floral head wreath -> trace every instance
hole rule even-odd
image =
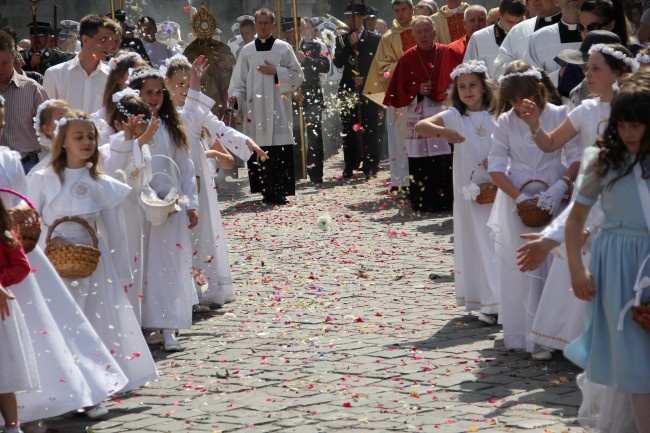
[[[117,57],[112,58],[109,62],[109,66],[111,71],[113,71],[117,69],[118,64],[128,59],[132,58],[136,58],[136,57],[141,59],[141,57],[138,53],[134,52],[127,52],[129,53],[122,54]]]
[[[133,116],[126,108],[122,103],[121,103],[123,99],[131,97],[139,97],[140,91],[128,87],[123,90],[117,92],[112,95],[112,101],[116,104],[116,108],[124,117],[128,119]],[[148,123],[152,120],[147,118],[147,120],[143,120],[143,122]]]
[[[49,138],[42,133],[41,117],[42,111],[50,105],[54,101],[57,99],[48,99],[40,104],[37,109],[35,116],[33,118],[33,124],[36,136],[40,144],[48,149],[51,148],[52,142]]]
[[[184,61],[189,63],[189,61],[187,57],[182,54],[178,53],[171,57],[167,58],[164,63],[164,65],[159,66],[159,70],[165,75],[167,74],[167,71],[170,65],[175,61]]]
[[[531,77],[541,81],[542,75],[538,70],[534,69],[530,69],[522,72],[514,72],[501,76],[498,80],[499,86],[506,80],[516,77]]]
[[[137,70],[132,73],[127,81],[127,84],[131,83],[136,80],[141,79],[152,78],[156,78],[164,80],[165,76],[160,70],[148,68],[146,69]]]
[[[85,117],[63,117],[58,120],[55,121],[55,125],[56,125],[54,133],[55,137],[59,133],[60,129],[67,124],[73,121],[79,121],[86,122],[90,123],[94,125],[94,123],[93,119]]]
[[[479,61],[475,63],[463,63],[458,66],[451,72],[450,77],[453,80],[460,75],[473,73],[478,74],[484,74],[487,76],[488,71],[487,67],[483,61]]]
[[[639,66],[638,62],[633,58],[629,57],[624,53],[613,48],[613,47],[603,44],[595,44],[589,49],[588,54],[599,53],[610,56],[622,61],[629,66],[633,73],[638,70]]]
[[[650,64],[650,55],[646,54],[637,54],[636,59],[636,61],[640,64]]]

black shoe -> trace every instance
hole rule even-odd
[[[351,171],[346,171],[344,170],[342,174],[342,177],[346,179],[348,179],[352,178],[353,174],[353,172]]]
[[[392,195],[403,194],[408,194],[408,186],[392,186],[390,191]]]
[[[262,202],[269,204],[277,204],[277,197],[270,195],[266,195],[268,196],[263,196]]]
[[[276,204],[281,205],[286,205],[290,203],[287,199],[286,197],[282,196],[278,196],[276,199]]]
[[[317,178],[315,179],[310,179],[310,181],[314,184],[322,184],[323,182],[323,178]]]

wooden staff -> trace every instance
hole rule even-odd
[[[300,136],[301,155],[302,165],[302,179],[305,179],[307,177],[306,172],[306,159],[305,136],[305,131],[302,101],[298,101]],[[300,41],[299,26],[297,14],[297,0],[293,0],[293,15],[295,38],[295,47],[296,53],[300,48]]]
[[[358,139],[360,146],[357,153],[361,153],[361,156],[363,156],[364,148],[363,131],[362,116],[362,109],[361,105],[362,101],[362,91],[363,87],[357,88],[355,81],[355,90],[358,96],[357,109],[358,119],[358,123],[362,128],[356,135]],[[358,49],[353,48],[353,52],[355,68],[354,71],[358,75],[360,76],[360,65],[359,60]],[[349,31],[357,31],[356,24],[356,4],[355,0],[351,0],[352,11],[353,19],[352,27]],[[361,3],[365,6],[365,0]],[[353,72],[353,81],[355,76]],[[357,44],[358,47],[358,41]]]
[[[111,16],[112,19],[115,20],[115,0],[110,0]]]
[[[39,52],[42,47],[40,47],[38,42],[37,25],[37,14],[38,4],[41,0],[27,0],[31,3],[32,18],[32,22],[33,26],[32,30],[34,33],[34,44],[33,48],[34,52]]]
[[[282,22],[281,13],[281,1],[283,0],[277,0],[277,4],[276,25],[276,38],[280,40],[281,34],[281,20]]]
[[[123,11],[124,11],[124,4],[123,0],[119,0],[119,9]]]
[[[58,37],[58,5],[60,0],[53,0],[53,27],[54,37],[53,48],[57,47]]]

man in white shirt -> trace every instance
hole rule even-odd
[[[166,59],[174,55],[171,49],[165,44],[156,40],[157,26],[155,21],[152,17],[144,16],[138,20],[138,26],[141,32],[141,40],[146,50],[148,56],[153,67],[158,68],[163,65]]]
[[[50,67],[45,74],[43,87],[50,98],[66,100],[74,109],[81,110],[89,114],[94,112],[101,108],[104,89],[110,70],[109,66],[101,62],[101,59],[105,59],[108,55],[119,27],[116,23],[109,18],[94,14],[82,18],[80,25],[80,38],[82,45],[82,49],[72,60]]]

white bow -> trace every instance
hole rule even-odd
[[[112,95],[112,100],[115,104],[119,102],[123,99],[127,97],[138,97],[141,91],[127,87],[123,90],[117,92]]]

